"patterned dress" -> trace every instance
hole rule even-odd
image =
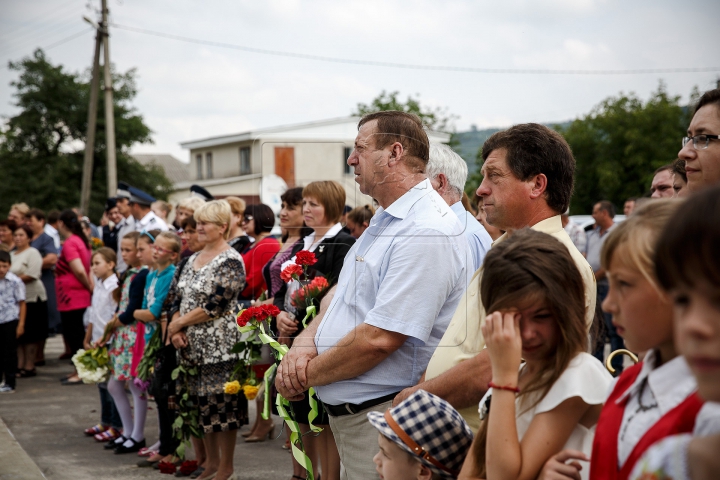
[[[138,322],[136,321],[129,325],[122,325],[118,327],[108,349],[108,353],[110,358],[111,373],[112,377],[120,381],[128,380],[132,378],[130,374],[132,358],[132,348],[136,341],[137,329]],[[129,268],[122,285],[121,297],[118,306],[117,314],[124,312],[128,308],[130,285],[135,276],[141,269],[139,268]]]
[[[224,383],[228,381],[239,356],[230,352],[240,337],[235,321],[238,294],[242,291],[245,285],[245,271],[242,257],[232,247],[222,252],[197,271],[193,266],[197,253],[190,257],[178,280],[176,303],[182,316],[200,307],[212,320],[186,327],[188,346],[178,351],[179,363],[187,368],[197,367],[198,374],[189,378],[188,393],[197,399],[200,410],[199,423],[206,433],[234,430],[247,423],[247,402],[244,396],[224,394]]]

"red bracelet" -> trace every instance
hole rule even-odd
[[[519,387],[503,386],[497,385],[492,382],[488,382],[488,388],[492,388],[494,389],[511,391],[516,393],[520,393],[520,391]]]

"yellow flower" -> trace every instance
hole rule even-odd
[[[245,396],[248,400],[252,400],[255,399],[258,393],[259,388],[256,386],[248,384],[243,385],[243,391]]]
[[[224,385],[224,390],[225,394],[229,394],[231,395],[236,394],[240,391],[241,387],[238,381],[236,380],[231,382],[226,382]]]

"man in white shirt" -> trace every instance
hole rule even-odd
[[[569,208],[561,217],[563,227],[570,237],[573,243],[580,252],[584,252],[586,247],[587,237],[583,228],[569,218]]]
[[[151,204],[157,200],[145,192],[135,187],[130,186],[129,191],[131,195],[129,202],[130,208],[135,221],[135,230],[139,232],[154,230],[168,231],[169,229],[166,223],[151,210]]]
[[[466,210],[462,203],[462,196],[468,173],[467,163],[447,145],[436,143],[430,143],[430,155],[426,173],[433,187],[451,208],[462,225],[472,253],[472,270],[476,272],[481,266],[484,258],[492,243],[492,239],[483,226],[472,214]]]

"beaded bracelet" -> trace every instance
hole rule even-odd
[[[504,390],[511,391],[516,393],[520,393],[520,391],[519,387],[503,386],[497,385],[492,382],[488,382],[488,388],[491,388],[499,390]]]

